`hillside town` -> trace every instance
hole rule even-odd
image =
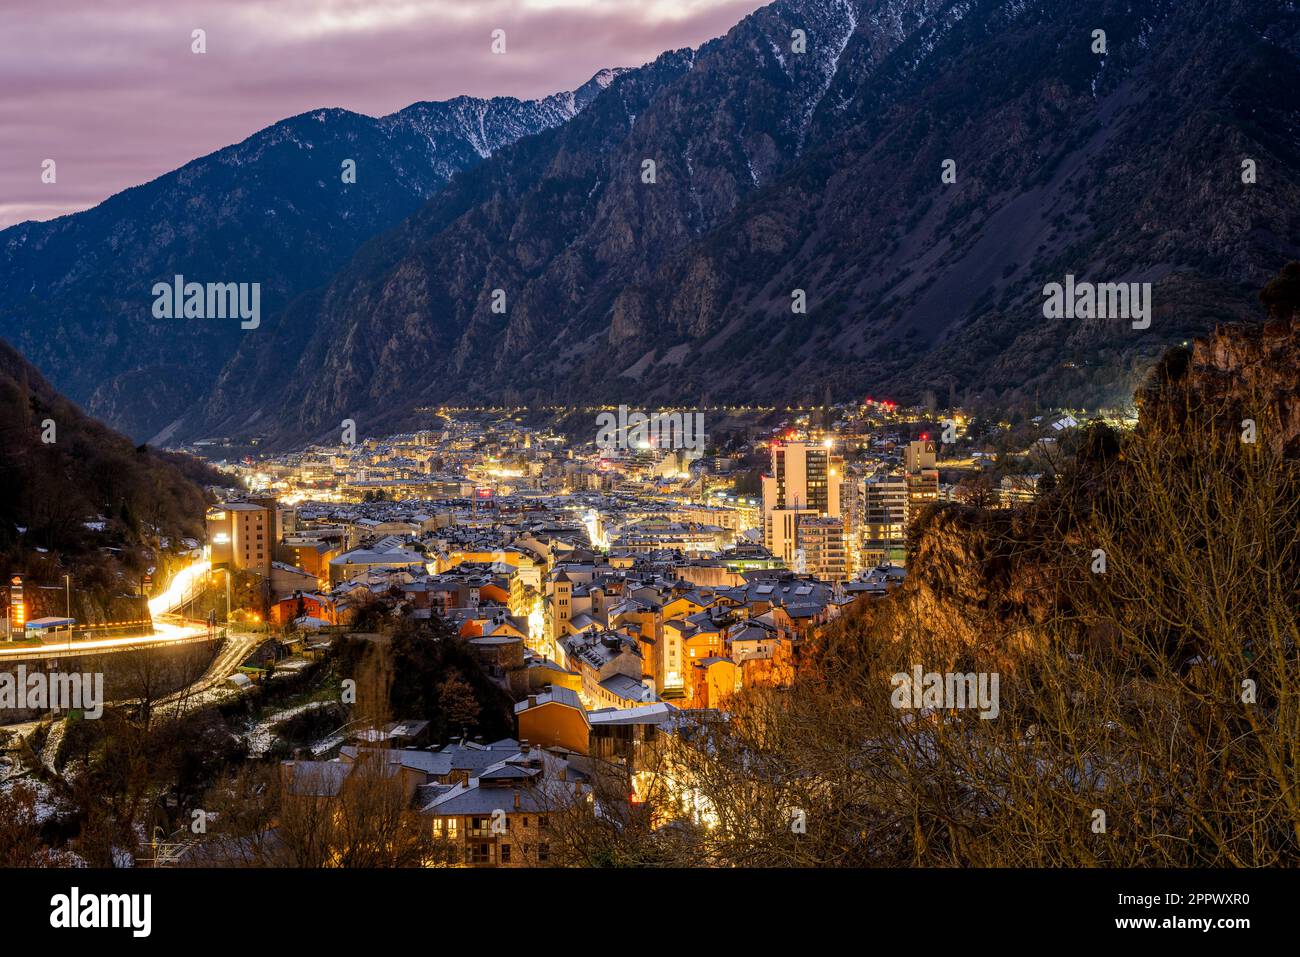
[[[604,413],[617,427],[587,443],[502,410],[439,411],[430,430],[313,447],[291,454],[220,461],[216,448],[200,448],[244,488],[209,508],[206,516],[209,583],[238,582],[227,594],[226,620],[264,628],[284,654],[321,655],[341,635],[434,624],[467,644],[481,670],[513,703],[513,735],[497,740],[432,741],[426,721],[400,713],[383,726],[365,722],[282,764],[285,798],[341,799],[356,771],[377,760],[402,780],[407,809],[432,819],[433,832],[457,843],[456,862],[480,866],[527,866],[548,863],[547,812],[610,788],[610,767],[618,768],[613,791],[635,804],[660,781],[669,781],[697,823],[714,812],[684,783],[690,775],[661,773],[683,738],[726,718],[728,703],[747,689],[788,687],[799,672],[802,646],[815,631],[903,584],[908,529],[929,505],[942,500],[1011,505],[1033,500],[1055,444],[1079,424],[1070,412],[1035,418],[1013,432],[1026,446],[1013,456],[1000,453],[1013,433],[1010,422],[980,426],[961,412],[933,413],[870,400],[858,406],[767,414],[774,423],[692,443],[682,424],[691,413]],[[492,812],[504,808],[511,841],[490,827]],[[995,482],[994,462],[1018,462]]]
[[[1069,412],[1026,423],[1031,438],[1012,473],[988,479],[1008,456],[993,451],[987,435],[971,436],[962,412],[931,414],[870,401],[851,410],[836,409],[833,424],[811,426],[809,413],[796,415],[727,451],[640,440],[580,444],[552,431],[530,428],[505,412],[461,417],[446,411],[442,428],[223,464],[247,490],[209,508],[206,519],[211,565],[257,576],[250,612],[283,629],[345,626],[361,606],[388,600],[400,616],[444,619],[474,641],[518,639],[518,660],[535,655],[580,673],[580,645],[617,636],[635,658],[600,666],[644,686],[620,704],[652,700],[701,702],[709,683],[700,672],[728,665],[739,689],[745,662],[754,658],[733,648],[733,636],[757,628],[771,634],[764,656],[791,663],[801,632],[904,579],[907,530],[928,505],[942,500],[1012,506],[1034,500],[1044,475],[1033,463],[1051,463],[1055,443],[1079,425]],[[574,686],[589,704],[606,675]]]

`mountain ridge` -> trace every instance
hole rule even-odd
[[[415,407],[442,402],[698,401],[719,393],[735,401],[781,401],[882,392],[919,401],[927,390],[961,401],[991,397],[1008,403],[1125,401],[1163,349],[1220,321],[1255,314],[1253,289],[1297,253],[1300,144],[1286,120],[1299,85],[1297,15],[1283,4],[1158,0],[1137,16],[1121,1],[1079,10],[1061,0],[781,0],[746,17],[722,38],[666,56],[684,68],[656,80],[629,70],[573,122],[498,155],[454,184],[312,295],[299,360],[267,390],[265,375],[237,381],[238,356],[182,435],[251,435],[282,444],[326,436],[342,417],[390,428],[418,422]],[[1153,330],[1140,336],[1103,321],[1045,321],[1042,288],[1067,274],[1156,284]],[[1248,152],[1270,170],[1268,179],[1244,188],[1238,162]],[[641,82],[646,96],[619,112],[619,87]],[[789,51],[794,30],[805,30],[810,50],[803,60]],[[1091,54],[1092,29],[1107,29],[1108,54]],[[795,289],[807,293],[808,316],[791,314]],[[657,160],[656,184],[639,181],[644,159]],[[957,184],[941,184],[942,162],[957,163]],[[506,315],[490,310],[496,289],[506,292]]]
[[[178,273],[206,281],[260,282],[263,309],[269,312],[328,278],[371,236],[400,222],[457,172],[475,165],[501,146],[568,120],[584,109],[622,70],[602,70],[578,88],[536,100],[460,97],[441,102],[421,101],[379,118],[331,107],[311,110],[280,121],[139,186],[123,190],[91,209],[45,222],[28,221],[0,231],[0,333],[43,370],[59,388],[94,414],[142,439],[155,435],[181,409],[198,400],[241,341],[240,329],[213,322],[159,325],[150,312],[152,284]],[[340,165],[347,158],[357,162],[356,183],[343,184]]]

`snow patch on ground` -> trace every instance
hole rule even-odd
[[[259,723],[243,736],[253,757],[266,754],[274,743],[275,735],[272,729],[281,722],[327,705],[331,702],[313,701],[301,705],[275,712]]]

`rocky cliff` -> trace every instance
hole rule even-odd
[[[866,614],[871,627],[886,636],[913,629],[955,655],[977,650],[998,658],[1051,636],[1106,632],[1115,613],[1152,634],[1168,632],[1168,644],[1190,658],[1205,629],[1196,620],[1207,588],[1217,603],[1258,600],[1257,583],[1277,576],[1293,594],[1300,588],[1300,431],[1300,263],[1291,263],[1262,291],[1263,313],[1256,322],[1225,325],[1165,355],[1140,393],[1140,420],[1132,434],[1123,435],[1095,422],[1056,489],[1029,506],[1007,510],[943,504],[932,507],[910,533],[905,587]],[[1163,589],[1173,611],[1162,615],[1145,606]],[[1110,567],[1098,573],[1094,549],[1106,551]],[[1248,440],[1241,424],[1248,418],[1256,425]],[[1258,620],[1261,609],[1240,611]]]

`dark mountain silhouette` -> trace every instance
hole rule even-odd
[[[217,374],[247,334],[235,320],[159,320],[152,316],[152,286],[180,274],[195,282],[260,282],[262,316],[269,314],[345,265],[362,241],[401,222],[459,171],[470,168],[506,144],[569,120],[618,74],[604,70],[578,90],[533,101],[461,97],[445,102],[422,102],[377,119],[339,109],[321,109],[287,119],[146,184],[117,194],[91,210],[45,222],[26,222],[0,232],[0,332],[88,411],[143,441],[165,427],[185,407],[206,395]],[[343,161],[356,161],[355,184],[343,183]]]
[[[570,123],[511,146],[463,175],[398,228],[368,244],[329,284],[306,295],[245,339],[209,402],[186,417],[178,435],[265,436],[282,443],[328,434],[349,417],[367,431],[417,422],[411,409],[440,401],[690,401],[702,395],[763,402],[882,393],[917,399],[926,391],[1011,401],[1124,402],[1163,349],[1220,321],[1255,314],[1254,289],[1297,253],[1297,131],[1288,118],[1300,92],[1296,11],[1281,2],[1195,0],[1080,4],[1059,0],[781,0],[749,16],[722,38],[626,72]],[[1151,328],[1136,331],[1128,319],[1044,319],[1043,286],[1070,274],[1091,282],[1153,282]],[[792,313],[792,294],[803,289],[808,314]],[[946,159],[955,160],[956,183],[940,181]],[[1106,54],[1093,53],[1095,30],[1105,30]],[[1243,183],[1243,161],[1253,160],[1257,181]],[[806,32],[807,52],[793,51],[795,30]],[[655,162],[655,183],[643,182],[644,161]]]
[[[29,617],[65,613],[64,574],[72,575],[74,616],[83,621],[103,620],[123,595],[137,594],[141,576],[150,565],[162,570],[168,561],[165,553],[177,554],[185,537],[202,540],[206,498],[203,486],[228,484],[228,479],[197,459],[178,453],[160,452],[136,443],[90,418],[57,391],[9,345],[0,340],[0,572],[27,577]]]

